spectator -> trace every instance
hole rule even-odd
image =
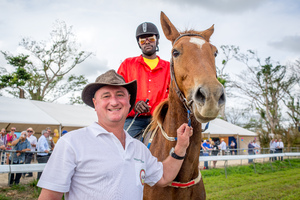
[[[222,155],[226,155],[225,154],[227,147],[225,142],[223,138],[221,140],[221,145],[220,143],[222,154]]]
[[[32,160],[34,153],[31,153],[34,151],[36,151],[37,142],[37,138],[33,135],[35,133],[33,129],[30,126],[27,130],[27,134],[28,134],[27,140],[30,142],[31,148],[31,152],[30,152],[26,153],[25,156],[25,164],[30,164]],[[33,175],[33,173],[32,172],[28,172],[26,177],[32,177]],[[26,174],[27,173],[24,173],[24,177]]]
[[[211,149],[210,141],[208,138],[203,144],[203,156],[209,156],[209,154],[212,148]],[[208,161],[204,161],[204,169],[209,169],[208,165]]]
[[[0,148],[1,150],[5,150],[6,149],[3,141],[2,140],[1,138],[0,140]]]
[[[5,150],[6,150],[7,139],[6,132],[5,128],[2,128],[1,130],[0,139],[2,142],[0,146],[0,149]],[[6,160],[5,151],[4,151],[0,153],[1,165],[5,164]]]
[[[253,144],[255,148],[255,152],[254,150],[255,154],[258,154],[260,150],[260,146],[256,141],[255,139]]]
[[[12,149],[12,143],[14,140],[15,138],[16,140],[17,136],[15,133],[16,129],[15,127],[11,127],[11,129],[10,133],[7,134],[7,148],[5,149],[10,150]]]
[[[69,132],[65,130],[63,130],[61,136],[63,136],[67,133]]]
[[[30,151],[31,147],[29,142],[27,139],[27,133],[26,131],[22,131],[20,136],[19,138],[15,138],[13,142],[10,144],[13,146],[13,150],[16,150],[16,152],[12,153],[12,154],[9,159],[9,164],[23,164],[25,160],[25,153],[26,151]],[[16,175],[12,173],[10,177],[9,183],[11,186],[14,182],[16,185],[19,184],[22,173],[16,173]]]
[[[213,142],[215,141],[211,141],[212,155],[213,156],[217,156],[219,152],[218,147],[218,145]],[[217,161],[213,161],[213,168],[216,168],[216,165]]]
[[[1,130],[0,139],[3,141],[4,145],[5,147],[7,143],[7,139],[6,132],[5,128],[2,128]]]
[[[126,130],[132,122],[136,114],[138,115],[128,131],[129,134],[133,137],[138,136],[147,126],[150,122],[154,110],[159,103],[168,97],[170,80],[170,62],[161,59],[157,54],[160,35],[156,26],[152,23],[148,22],[144,22],[137,27],[136,34],[136,38],[138,45],[142,52],[142,55],[135,57],[125,59],[121,64],[118,70],[118,73],[123,76],[126,83],[137,79],[137,86],[138,84],[136,102],[134,109],[128,114],[124,128]],[[146,105],[145,101],[148,99],[149,101]]]
[[[12,150],[12,143],[14,140],[15,138],[16,140],[17,136],[15,133],[16,129],[15,127],[11,127],[11,129],[10,133],[7,134],[7,139],[6,150]],[[9,161],[10,153],[7,154],[7,160],[6,162],[8,165]]]
[[[38,163],[47,163],[47,162],[49,158],[49,153],[50,149],[49,148],[49,144],[47,140],[51,132],[51,131],[44,130],[42,131],[42,135],[39,139],[38,142],[38,146],[37,151],[40,153],[37,153],[37,159]],[[38,179],[40,179],[42,172],[38,172],[37,180]]]
[[[248,154],[250,155],[254,155],[255,153],[254,152],[254,148],[255,148],[253,144],[253,141],[251,140],[248,145]],[[248,163],[253,163],[253,159],[248,159]]]
[[[235,150],[233,149],[235,149],[235,145],[236,145],[234,141],[232,139],[230,146],[231,151],[230,149],[231,155],[234,155],[235,154]]]
[[[275,145],[274,143],[275,149],[275,153],[278,153],[278,142],[276,138],[274,141]]]
[[[279,139],[278,146],[277,145],[278,153],[283,153],[284,143],[283,145],[282,139]],[[281,157],[278,157],[278,161],[279,160],[283,161],[283,156],[279,156]]]
[[[48,145],[51,151],[52,150],[53,150],[55,145],[53,141],[53,138],[51,136],[51,128],[49,127],[47,127],[46,130],[48,132],[49,136],[47,138],[46,136],[47,143],[48,141]]]
[[[142,199],[143,195],[143,186],[145,182],[147,185],[166,186],[176,177],[181,167],[189,142],[189,138],[192,134],[192,128],[185,124],[181,125],[177,131],[177,141],[175,147],[169,156],[162,162],[158,162],[145,145],[138,140],[134,139],[123,129],[126,118],[130,110],[134,107],[136,92],[136,80],[126,84],[123,77],[117,74],[114,70],[110,70],[97,78],[95,83],[88,84],[84,89],[82,93],[82,98],[85,103],[95,109],[98,117],[98,121],[87,127],[73,131],[61,138],[55,148],[50,158],[38,183],[38,186],[43,188],[40,195],[39,199],[61,199],[64,192],[66,200],[71,199]]]
[[[59,138],[59,133],[57,129],[54,129],[54,135],[52,139],[52,140],[54,144],[54,146],[57,142]]]
[[[275,153],[276,145],[277,147],[277,142],[275,142],[274,137],[270,142],[270,154],[274,154]],[[275,157],[277,156],[273,157],[268,158],[273,161],[278,159]]]

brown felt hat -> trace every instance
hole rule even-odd
[[[130,104],[131,106],[129,112],[131,111],[134,106],[136,99],[137,85],[137,81],[135,80],[128,83],[126,83],[124,79],[121,75],[117,74],[115,70],[110,70],[105,73],[97,77],[95,83],[91,83],[89,84],[83,89],[82,94],[82,99],[84,103],[93,108],[94,108],[93,99],[96,92],[98,90],[102,87],[107,85],[116,86],[121,86],[127,89],[130,95]]]

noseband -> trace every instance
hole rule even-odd
[[[191,126],[191,120],[190,116],[192,113],[192,106],[193,100],[188,101],[184,95],[179,88],[179,87],[176,80],[174,68],[173,58],[172,56],[170,63],[170,67],[171,81],[174,81],[175,87],[175,91],[178,96],[180,100],[183,104],[187,111],[188,125]],[[205,39],[202,35],[198,34],[186,33],[188,34],[183,34],[176,38],[174,42],[173,41],[173,45],[181,38],[187,36],[197,36],[203,38],[205,41]]]

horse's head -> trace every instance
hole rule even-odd
[[[179,89],[187,100],[187,102],[192,102],[190,106],[195,117],[199,122],[204,123],[216,118],[220,110],[225,104],[225,95],[223,86],[217,79],[216,74],[215,57],[217,53],[217,48],[210,43],[209,40],[214,30],[214,26],[204,31],[200,32],[191,30],[180,34],[174,25],[173,25],[165,14],[161,11],[161,23],[163,31],[167,39],[171,41],[173,45],[172,50],[172,55],[171,64],[174,68],[175,79]]]

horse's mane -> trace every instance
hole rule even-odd
[[[156,108],[154,111],[152,118],[152,122],[151,124],[150,131],[153,131],[156,127],[158,122],[162,124],[162,121],[163,123],[165,117],[168,110],[169,104],[169,99],[165,99],[167,100],[162,101]]]

